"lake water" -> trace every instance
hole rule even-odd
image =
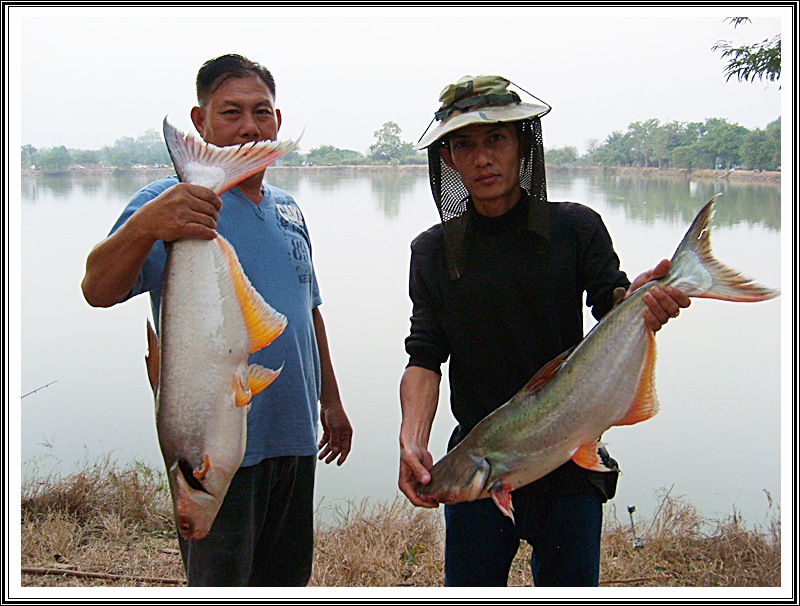
[[[109,455],[122,464],[136,460],[161,469],[151,394],[145,372],[147,297],[140,297],[110,309],[94,309],[84,302],[80,289],[87,252],[106,234],[132,193],[154,177],[144,174],[23,179],[21,209],[20,405],[17,410],[12,390],[10,437],[19,436],[19,463],[24,478],[32,474],[67,473]],[[790,369],[782,351],[781,319],[788,318],[789,289],[781,298],[753,305],[694,299],[692,307],[658,334],[657,387],[661,412],[646,423],[608,430],[604,439],[623,471],[614,503],[620,520],[628,520],[626,506],[636,506],[636,517],[652,517],[667,489],[695,505],[705,517],[718,518],[739,512],[749,524],[763,524],[770,513],[769,498],[780,504],[782,489],[782,459],[789,438],[780,428],[789,426]],[[407,291],[410,240],[438,220],[425,171],[349,172],[342,170],[310,172],[269,169],[270,181],[294,194],[310,226],[315,263],[324,301],[322,308],[342,397],[354,428],[353,451],[343,467],[318,465],[317,501],[321,511],[370,498],[371,502],[392,500],[397,494],[399,409],[398,386],[407,359],[403,348],[411,307]],[[717,258],[769,286],[781,287],[781,200],[779,187],[666,180],[634,180],[609,177],[549,177],[549,198],[583,202],[603,214],[626,272],[632,278],[672,253],[701,205],[720,190],[712,237]],[[446,380],[431,440],[434,459],[441,457],[454,422],[447,406]],[[586,330],[594,323],[587,311]]]

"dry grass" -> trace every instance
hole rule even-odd
[[[171,516],[171,502],[161,474],[138,464],[121,469],[107,461],[65,478],[53,477],[28,481],[23,487],[21,553],[23,586],[159,586],[184,584],[184,576]],[[666,495],[653,521],[637,522],[636,533],[644,543],[639,549],[635,546],[629,519],[618,520],[613,505],[607,511],[601,557],[601,585],[656,587],[780,587],[780,531],[779,510],[773,511],[768,528],[746,529],[738,514],[720,522],[703,519],[692,505]],[[325,508],[329,523],[318,522],[312,587],[426,587],[442,585],[443,529],[440,511],[416,509],[399,498],[391,503],[349,503]],[[510,586],[530,586],[529,547],[524,542],[513,564],[509,581]]]
[[[781,582],[781,533],[779,512],[774,510],[768,528],[747,529],[740,516],[735,513],[725,520],[712,521],[702,518],[694,507],[680,499],[665,496],[661,508],[652,522],[637,525],[637,534],[642,538],[642,548],[636,548],[631,536],[630,522],[606,521],[601,558],[601,583],[614,584],[624,581],[626,585],[685,587],[779,587]],[[631,579],[642,579],[634,583]]]

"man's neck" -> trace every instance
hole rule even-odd
[[[262,198],[262,184],[264,175],[264,171],[261,171],[239,183],[237,186],[238,190],[254,204],[259,204]]]
[[[484,200],[472,199],[473,205],[479,214],[489,217],[498,217],[508,212],[518,203],[522,196],[523,190],[520,186],[514,192],[509,195],[494,199]]]

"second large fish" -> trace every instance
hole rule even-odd
[[[671,285],[691,296],[742,302],[762,301],[778,296],[778,291],[756,284],[720,263],[711,253],[709,224],[716,195],[701,209],[672,258],[670,271],[661,279],[642,286],[607,313],[577,347],[550,362],[516,395],[477,424],[466,438],[431,468],[431,482],[417,487],[417,494],[433,503],[454,503],[491,497],[503,513],[514,519],[511,491],[538,479],[571,459],[582,467],[599,471],[610,471],[608,455],[598,438],[611,426],[634,424],[652,417],[658,409],[654,385],[655,335],[644,325],[642,296],[654,285]]]
[[[251,396],[265,389],[281,371],[248,364],[248,355],[268,346],[285,329],[286,318],[267,304],[247,279],[232,246],[219,234],[214,240],[182,239],[168,244],[160,311],[159,338],[148,324],[148,372],[156,397],[156,420],[159,442],[166,466],[178,530],[185,539],[201,539],[208,533],[245,452],[247,413]],[[221,148],[177,131],[164,119],[164,136],[180,181],[206,186],[219,195],[296,148],[297,141],[263,142]]]

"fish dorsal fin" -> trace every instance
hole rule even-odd
[[[556,357],[541,368],[525,386],[522,391],[527,395],[538,393],[543,388],[545,384],[555,376],[563,363],[567,359],[574,348],[573,347]]]
[[[648,341],[643,362],[643,369],[634,399],[631,406],[620,421],[616,422],[615,425],[631,425],[651,418],[657,413],[659,407],[655,387],[655,372],[656,348],[655,335],[647,329]]]
[[[215,240],[218,244],[229,270],[236,296],[241,308],[248,334],[250,344],[249,353],[253,353],[267,346],[282,333],[287,323],[286,317],[272,308],[254,288],[245,274],[233,247],[219,234]]]
[[[165,118],[163,124],[164,135],[168,150],[179,179],[183,182],[206,186],[219,195],[244,180],[275,162],[295,149],[302,135],[295,140],[279,141],[263,141],[234,146],[220,147],[208,143],[190,134],[185,134],[174,127]]]

